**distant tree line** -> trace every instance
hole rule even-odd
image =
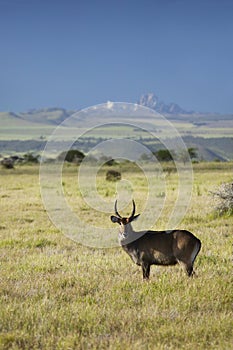
[[[197,149],[193,148],[188,148],[186,152],[186,150],[177,151],[165,149],[161,149],[155,152],[152,152],[157,159],[162,162],[167,162],[174,161],[174,159],[177,159],[185,163],[191,159],[191,160],[199,158],[198,157]]]
[[[39,163],[39,159],[40,157],[39,155],[35,155],[31,153],[27,153],[22,156],[17,156],[17,155],[6,157],[1,160],[1,164],[4,168],[9,169],[13,169],[15,166],[15,164],[19,164],[32,163],[36,164]]]
[[[188,136],[184,136],[183,139],[187,147],[198,149],[200,160],[212,160],[219,159],[219,161],[224,161],[232,159],[233,155],[233,137],[208,138]],[[2,153],[11,152],[23,153],[34,152],[40,153],[45,148],[47,141],[42,136],[40,139],[34,140],[0,140],[0,150]],[[89,137],[82,137],[75,141],[72,148],[80,150],[85,153],[87,153],[97,145],[102,142],[108,139],[104,137],[96,137],[93,136]],[[146,147],[152,152],[157,152],[164,148],[162,144],[158,139],[153,139],[149,137],[134,138],[134,140],[139,142]],[[61,149],[62,143],[63,141],[54,141],[49,141],[53,149]],[[66,144],[64,140],[64,148]]]

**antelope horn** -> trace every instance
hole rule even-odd
[[[135,204],[134,200],[132,200],[133,204],[133,208],[132,213],[130,217],[131,218],[133,218],[135,214]]]
[[[115,214],[120,218],[122,218],[120,214],[118,213],[117,208],[117,199],[115,202]]]

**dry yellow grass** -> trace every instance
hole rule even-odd
[[[0,189],[1,209],[0,232],[1,236],[0,247],[1,278],[0,283],[0,349],[172,349],[233,349],[233,318],[232,233],[233,217],[218,217],[212,214],[212,199],[207,192],[221,183],[232,180],[232,164],[195,164],[194,175],[194,191],[190,208],[180,227],[190,230],[202,240],[202,249],[196,260],[195,266],[197,277],[188,279],[180,267],[152,267],[151,279],[149,283],[142,282],[141,271],[120,248],[104,249],[97,249],[85,247],[70,240],[60,233],[49,220],[40,198],[38,166],[23,166],[10,171],[0,169]],[[72,190],[72,180],[78,170],[74,167],[68,167],[64,179],[66,189],[70,194],[70,201],[79,198],[76,190]],[[112,185],[104,182],[104,172],[99,174],[99,192],[111,198],[114,193]],[[140,185],[140,195],[144,193],[144,181],[139,172],[135,181]],[[83,214],[86,220],[94,214],[84,209]],[[104,214],[100,220],[106,220],[106,225],[110,225],[108,216]],[[174,176],[171,173],[169,180],[171,190]],[[159,224],[163,226],[162,219]]]

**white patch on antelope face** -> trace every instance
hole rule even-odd
[[[129,219],[127,218],[122,218],[120,224],[120,228],[118,238],[120,243],[121,242],[125,240],[130,237],[130,236],[133,232],[131,224],[129,223]]]
[[[118,238],[118,239],[120,243],[126,239],[127,238],[127,234],[124,232],[119,231]]]

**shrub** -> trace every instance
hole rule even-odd
[[[83,160],[85,156],[81,151],[73,149],[74,150],[70,150],[67,152],[65,151],[61,153],[58,157],[58,160],[64,160],[68,162],[80,164],[82,160]]]
[[[117,164],[117,162],[113,159],[111,159],[109,160],[105,163],[107,166],[112,166]]]
[[[215,208],[219,213],[221,215],[226,213],[232,215],[233,213],[233,183],[224,183],[215,191],[214,192],[210,192],[213,196],[216,202],[216,206]]]
[[[23,157],[25,163],[37,163],[35,164],[39,163],[39,155],[34,155],[31,153],[26,153]]]
[[[107,170],[106,176],[106,180],[109,181],[119,181],[121,178],[121,173],[117,171],[113,170],[109,170],[108,172]]]
[[[4,158],[1,162],[2,166],[7,169],[13,169],[14,167],[14,160],[11,158]]]

